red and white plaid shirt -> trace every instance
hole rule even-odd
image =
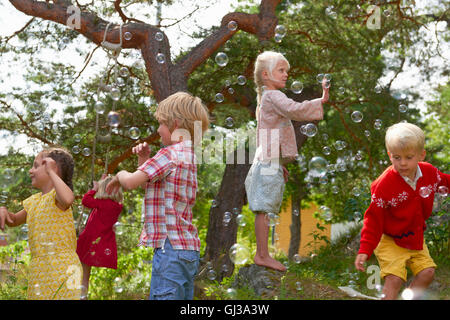
[[[180,250],[193,250],[200,251],[200,241],[196,227],[192,223],[192,208],[195,202],[197,187],[197,171],[195,157],[191,141],[188,140],[163,148],[153,157],[137,168],[146,173],[150,180],[146,183],[145,204],[145,213],[144,226],[140,237],[139,244],[156,248],[162,248],[165,240],[168,237],[173,248]]]

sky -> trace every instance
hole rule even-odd
[[[202,2],[210,6],[199,10],[190,17],[175,26],[165,30],[171,44],[172,55],[176,55],[181,49],[196,44],[187,36],[196,30],[194,20],[204,28],[219,24],[221,19],[226,13],[234,11],[232,6],[237,4],[239,0],[215,1]],[[444,82],[447,79],[432,77],[432,82],[425,82],[416,75],[421,71],[416,67],[409,67],[400,74],[392,84],[392,89],[400,91],[412,89],[421,93],[421,98],[413,105],[424,110],[425,101],[431,99],[433,93],[430,88],[440,82]],[[21,29],[30,18],[17,10],[7,0],[2,0],[0,7],[0,36],[8,36]],[[1,76],[7,78],[0,86],[0,92],[10,91],[11,86],[22,86],[26,89],[29,84],[23,82],[23,74],[25,70],[21,65],[21,61],[13,62],[11,56],[0,56],[0,64],[8,68],[2,71]],[[68,61],[81,69],[84,64],[84,57],[75,52],[75,47],[79,44],[75,44],[65,50],[63,55],[55,57],[53,51],[42,49],[42,55],[50,57],[52,61],[58,60],[62,62]],[[4,154],[7,146],[14,145],[16,149],[26,152],[31,152],[39,146],[30,147],[25,136],[20,136],[14,139],[5,135],[0,131],[0,154]],[[195,8],[192,4],[197,1],[183,1],[183,4],[177,4],[169,8],[162,7],[162,17],[181,18]],[[97,50],[90,64],[82,76],[79,82],[93,75],[106,66],[107,57],[102,50]],[[448,42],[442,51],[446,59],[435,59],[434,64],[448,68],[448,61],[450,61],[450,50]],[[424,31],[424,36],[435,42],[434,27]],[[155,19],[149,23],[154,23],[156,19],[156,10],[153,6],[149,11]],[[389,81],[393,75],[388,73],[380,81]],[[415,1],[419,7],[423,7],[426,1]],[[120,19],[117,14],[111,21],[121,23]],[[447,26],[441,23],[437,27],[439,31]],[[21,106],[13,102],[13,106],[20,110]],[[51,107],[63,110],[56,103]],[[17,40],[13,38],[12,43]],[[79,3],[87,2],[82,0]],[[135,58],[138,59],[138,53]]]

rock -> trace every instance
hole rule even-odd
[[[233,284],[233,287],[247,287],[253,290],[256,295],[266,298],[271,297],[274,293],[276,288],[279,286],[281,277],[286,273],[274,270],[253,264],[240,268],[238,273]]]

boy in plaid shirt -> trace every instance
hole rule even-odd
[[[178,92],[163,100],[158,106],[155,116],[159,123],[158,131],[164,146],[154,157],[150,158],[150,150],[147,143],[142,143],[133,148],[133,153],[138,155],[138,168],[133,174],[124,170],[119,172],[105,189],[110,193],[120,186],[126,189],[135,189],[145,183],[145,215],[144,226],[138,244],[155,248],[152,266],[151,286],[149,299],[162,300],[180,300],[185,299],[192,300],[194,291],[194,278],[197,272],[200,250],[200,241],[196,227],[192,223],[192,208],[195,202],[197,186],[197,171],[193,143],[191,139],[194,135],[194,124],[201,124],[202,135],[209,126],[208,112],[201,99],[184,92]]]

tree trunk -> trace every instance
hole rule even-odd
[[[288,253],[288,257],[291,261],[295,254],[299,252],[301,237],[301,201],[300,192],[296,192],[291,195],[291,220],[290,231],[291,235],[289,245]]]
[[[211,206],[209,217],[209,222],[204,260],[212,262],[214,268],[217,272],[219,281],[224,277],[230,276],[233,272],[234,266],[228,254],[231,246],[236,243],[237,232],[238,226],[236,220],[236,212],[240,213],[243,206],[246,202],[246,194],[244,182],[251,165],[251,160],[243,164],[238,164],[235,160],[233,164],[227,164],[225,170],[220,188],[215,200],[217,202],[217,206]],[[228,225],[224,225],[223,218],[225,212],[230,212],[232,217]],[[248,160],[248,151],[246,151],[246,157]],[[226,264],[226,269],[222,268]],[[234,152],[235,158],[236,159],[236,152]]]

